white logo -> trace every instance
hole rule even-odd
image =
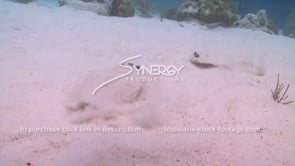
[[[175,76],[179,75],[180,71],[182,70],[184,66],[177,67],[174,65],[149,65],[149,67],[143,66],[145,65],[139,66],[131,64],[133,63],[128,63],[128,65],[125,65],[125,63],[135,59],[137,59],[141,57],[141,55],[137,55],[126,59],[120,62],[119,65],[122,68],[127,69],[129,70],[125,73],[118,76],[114,77],[111,79],[106,81],[98,86],[92,91],[92,94],[94,97],[98,90],[99,90],[105,86],[115,81],[124,77],[128,78],[129,80],[133,80],[128,77],[126,77],[132,73],[132,72],[136,71],[136,74],[144,76],[147,73],[152,76],[163,76],[168,77]]]

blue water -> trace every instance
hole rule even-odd
[[[268,15],[270,19],[272,19],[276,25],[280,28],[284,28],[286,19],[290,10],[295,9],[295,0],[240,0],[239,3],[239,5],[238,14],[243,15],[244,15],[250,12],[253,13],[260,9],[266,9]]]
[[[295,0],[238,0],[239,4],[238,9],[238,14],[242,16],[248,13],[255,13],[260,9],[266,9],[268,15],[270,19],[272,19],[278,28],[283,29],[284,29],[286,20],[289,12],[292,10],[295,10]],[[147,2],[153,3],[155,7],[158,12],[171,7],[176,7],[184,0],[143,0]],[[36,0],[38,1],[49,5],[50,6],[57,6],[57,0]]]
[[[260,9],[266,9],[268,15],[270,19],[272,19],[276,25],[280,28],[284,28],[286,19],[290,10],[295,9],[295,0],[239,0],[238,13],[238,14],[242,16],[248,13],[255,13]],[[145,1],[150,2],[157,3],[161,9],[169,7],[175,7],[179,5],[182,1],[183,0],[147,0]]]

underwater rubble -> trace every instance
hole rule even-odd
[[[175,16],[176,20],[180,21],[192,19],[197,19],[205,23],[220,23],[224,25],[232,25],[234,21],[238,20],[238,16],[232,12],[228,4],[222,0],[185,0],[178,8]]]
[[[135,9],[131,4],[129,0],[113,0],[112,3],[109,3],[103,0],[58,0],[59,5],[62,6],[66,5],[73,8],[81,10],[86,10],[94,12],[100,15],[107,16],[113,16],[126,17],[130,17],[134,16],[135,12]]]
[[[178,21],[188,21],[186,22],[196,21],[209,27],[209,29],[212,24],[214,28],[218,26],[229,27],[235,27],[265,32],[271,34],[275,34],[288,36],[295,39],[295,10],[291,9],[286,20],[285,28],[278,29],[273,20],[269,18],[265,9],[258,10],[257,13],[249,13],[241,17],[237,14],[239,1],[235,0],[184,0],[177,6],[161,9],[160,14],[161,20],[166,19]],[[98,15],[124,17],[132,17],[136,15],[142,17],[153,17],[153,13],[155,9],[155,5],[148,1],[142,0],[57,0],[60,7],[61,6],[68,6],[80,10],[85,10],[97,13]],[[28,3],[35,0],[9,0],[11,1],[21,3]]]

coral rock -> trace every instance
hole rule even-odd
[[[175,17],[178,20],[185,20],[197,18],[199,10],[199,5],[197,1],[192,0],[188,0],[186,1],[185,1],[178,7]]]
[[[272,21],[270,19],[269,20],[266,12],[263,8],[256,13],[257,14],[250,13],[241,19],[235,22],[234,25],[235,25],[242,28],[257,30],[263,31],[271,34],[275,34],[278,31]]]
[[[294,39],[295,35],[295,9],[294,9],[290,10],[290,11],[287,18],[285,28],[285,34],[291,36],[289,37],[293,37]]]
[[[102,3],[106,1],[102,0],[81,0],[84,2],[95,2]]]
[[[160,17],[163,18],[165,18],[173,20],[177,19],[175,17],[177,10],[177,8],[169,8],[165,10],[161,13]]]
[[[145,0],[133,0],[136,10],[138,11],[140,16],[145,17],[152,17],[152,11],[153,7],[154,7],[152,3],[144,1]]]
[[[115,16],[124,17],[130,17],[134,16],[135,12],[134,6],[133,8],[129,0],[113,0],[111,6],[112,6],[111,15]]]
[[[100,15],[108,16],[110,13],[110,5],[106,3],[102,3],[102,1],[96,0],[58,0],[59,5],[62,6],[66,5],[76,9],[83,10],[91,11],[96,13]]]
[[[10,1],[21,3],[25,3],[25,4],[33,1],[34,0],[12,0]]]
[[[233,14],[228,4],[225,2],[221,0],[185,0],[179,7],[176,14],[176,19],[179,20],[197,19],[205,23],[220,23],[224,25],[231,25],[235,21],[238,19],[237,15]]]

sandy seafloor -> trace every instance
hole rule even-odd
[[[167,20],[162,21],[158,18],[146,19],[138,17],[124,18],[99,16],[92,12],[74,10],[66,7],[54,8],[33,4],[23,5],[0,0],[0,166],[40,165],[45,166],[68,165],[103,166],[110,165],[170,165],[258,165],[262,166],[277,165],[295,165],[295,102],[284,106],[273,101],[270,90],[275,88],[277,74],[280,73],[280,81],[290,85],[289,100],[295,100],[295,39],[255,31],[232,28],[221,28],[209,29],[202,25],[190,23],[179,23]],[[180,82],[166,81],[152,82],[127,81],[122,79],[102,88],[94,98],[90,93],[98,84],[125,72],[117,65],[121,60],[139,54],[144,57],[132,62],[140,65],[161,64],[185,65],[180,75],[184,80]],[[141,127],[140,132],[133,133],[89,132],[26,132],[20,129],[47,127],[73,129],[82,127],[101,128],[106,126],[119,128],[130,127]],[[260,128],[259,132],[225,132],[217,131],[211,132],[173,133],[165,131],[165,127],[224,128],[241,129]],[[217,64],[226,64],[227,68],[201,69],[190,63],[189,58],[195,51]],[[76,103],[84,103],[79,109]]]

